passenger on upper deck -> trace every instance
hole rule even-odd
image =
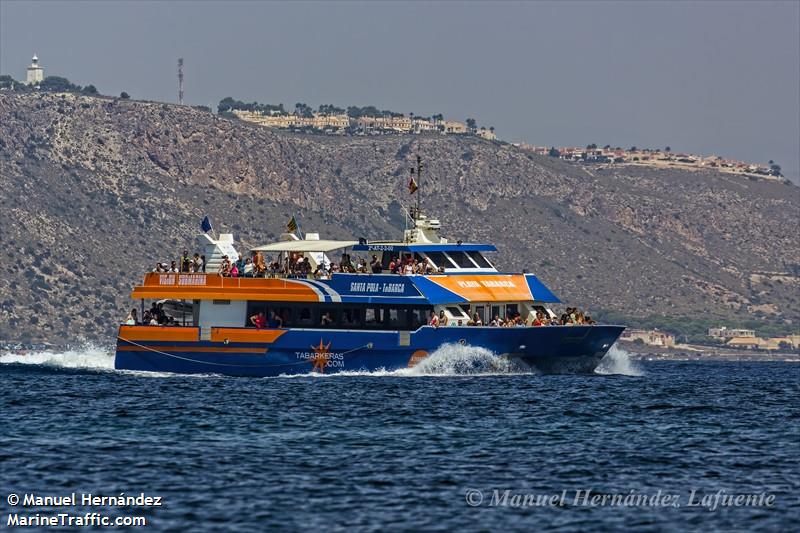
[[[173,273],[178,273],[179,271],[178,267],[177,266],[177,262],[175,261],[171,261],[171,264],[169,269],[168,272]]]
[[[138,323],[137,315],[137,311],[134,307],[128,315],[125,320],[125,324],[128,325],[137,325]]]
[[[253,267],[253,277],[265,277],[267,270],[266,264],[263,256],[260,251],[254,252],[252,257]]]
[[[231,263],[228,255],[223,255],[222,261],[219,272],[221,276],[226,277],[230,276],[231,268]]]
[[[348,273],[355,273],[356,270],[350,258],[349,254],[343,253],[342,258],[340,262],[340,268],[341,272]]]
[[[192,261],[187,250],[184,250],[181,258],[180,269],[181,272],[186,273],[190,272]]]

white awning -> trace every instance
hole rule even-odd
[[[270,252],[329,252],[335,250],[353,246],[359,243],[356,241],[318,240],[294,240],[290,241],[283,241],[256,247],[252,249],[253,251]]]

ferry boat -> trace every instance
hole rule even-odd
[[[172,318],[171,325],[120,325],[116,346],[115,369],[183,373],[211,373],[239,376],[273,376],[319,372],[391,370],[415,366],[447,343],[486,348],[498,357],[545,373],[592,372],[625,328],[617,325],[564,325],[501,327],[470,325],[476,313],[482,324],[490,324],[493,318],[518,316],[524,324],[541,312],[546,318],[556,317],[550,306],[561,301],[533,274],[499,272],[486,254],[497,251],[493,245],[449,241],[440,236],[440,221],[413,210],[412,223],[400,241],[323,240],[316,234],[283,233],[278,241],[254,248],[250,253],[275,254],[284,259],[302,257],[313,267],[330,265],[335,254],[362,254],[381,263],[374,273],[335,272],[326,279],[278,274],[261,277],[225,277],[219,273],[224,257],[237,258],[231,233],[214,238],[205,232],[198,237],[207,261],[204,273],[147,273],[141,285],[134,287],[131,297],[142,302],[142,315],[147,300],[158,301]],[[425,264],[432,273],[402,275],[388,269],[395,258]],[[269,322],[252,320],[262,312]],[[431,325],[431,316],[442,317],[438,324]]]

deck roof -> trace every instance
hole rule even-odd
[[[358,244],[358,241],[328,240],[292,240],[277,242],[256,247],[252,249],[253,251],[270,252],[328,252],[353,246]]]

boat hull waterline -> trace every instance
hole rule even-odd
[[[163,334],[141,336],[142,327],[121,326],[117,342],[115,368],[121,370],[265,377],[298,374],[318,373],[327,374],[345,371],[391,371],[415,366],[440,347],[451,344],[485,348],[497,356],[544,373],[590,373],[598,366],[603,357],[624,330],[623,326],[609,325],[522,327],[517,328],[452,326],[439,328],[424,326],[413,332],[315,329],[299,328],[254,330],[250,328],[212,328],[210,340],[200,340],[199,328],[146,328]]]

